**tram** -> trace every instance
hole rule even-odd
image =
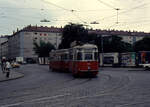
[[[76,77],[80,75],[84,75],[87,74],[95,76],[98,74],[99,67],[98,60],[98,50],[96,45],[90,44],[83,44],[85,45],[77,46],[67,49],[63,49],[57,50],[50,52],[49,56],[50,61],[49,64],[49,69],[51,69],[53,71],[57,70],[62,71],[69,71],[74,75],[72,76]]]

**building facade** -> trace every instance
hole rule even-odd
[[[7,57],[8,55],[8,41],[9,35],[4,35],[6,36],[0,36],[0,58],[2,58],[2,56]]]
[[[7,36],[1,37],[1,47],[0,54],[1,52],[1,57],[4,56],[8,58],[10,58],[23,57],[24,59],[31,58],[37,58],[37,56],[33,50],[34,45],[33,44],[34,41],[38,43],[40,43],[41,40],[45,42],[50,42],[53,46],[54,44],[56,50],[61,42],[62,34],[63,29],[61,28],[54,27],[32,26],[28,26],[20,30],[17,30],[17,32],[14,32],[11,36]],[[89,31],[88,29],[88,33],[95,33],[101,36],[101,35],[106,36],[110,36],[115,35],[121,37],[122,37],[122,41],[132,44],[146,36],[150,36],[150,33],[138,32],[123,31],[107,30],[94,30],[90,29]]]
[[[150,33],[138,32],[124,31],[110,30],[90,30],[87,32],[91,33],[95,33],[99,35],[106,36],[112,36],[112,35],[121,37],[122,39],[122,41],[129,43],[132,45],[137,41],[141,40],[142,39],[144,38],[142,37],[149,36],[150,38]]]
[[[23,57],[25,61],[27,58],[31,58],[36,59],[37,57],[37,56],[34,51],[33,48],[34,47],[33,43],[34,41],[38,43],[42,40],[42,41],[47,42],[49,42],[57,48],[61,41],[62,33],[60,32],[62,32],[60,28],[59,29],[54,27],[44,27],[40,26],[42,27],[32,26],[28,26],[23,29],[15,33],[10,37],[9,36],[8,43],[9,57],[7,58],[10,58]]]
[[[9,56],[8,51],[8,41],[4,41],[6,42],[1,43],[1,58],[4,57],[8,57]]]

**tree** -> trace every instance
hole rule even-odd
[[[121,52],[119,53],[124,52],[129,52],[133,51],[132,46],[132,45],[123,41],[122,42],[122,38],[115,35],[111,35],[113,36],[104,37],[100,36],[101,37],[98,37],[96,44],[97,44],[100,52],[102,52],[102,44],[101,43],[103,39],[103,52]]]
[[[56,48],[52,45],[52,44],[48,42],[49,43],[45,43],[45,42],[41,40],[39,44],[35,41],[33,42],[34,48],[33,49],[38,56],[39,57],[48,57],[49,56],[49,52],[54,49]]]
[[[70,48],[70,44],[75,41],[79,41],[85,43],[87,41],[87,37],[86,36],[88,35],[88,31],[86,30],[82,24],[75,24],[71,23],[67,25],[66,25],[63,30],[62,39],[62,41],[60,45],[59,46],[60,49],[65,48]]]
[[[106,48],[106,51],[113,52],[129,52],[134,51],[132,49],[132,45],[126,42],[122,41],[122,38],[114,35],[112,37],[108,48]]]
[[[143,39],[136,42],[135,42],[133,47],[135,52],[142,51],[150,51],[150,37],[144,37]]]

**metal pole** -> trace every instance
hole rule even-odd
[[[103,36],[101,34],[101,46],[102,58],[102,67],[103,65]]]
[[[117,20],[116,24],[120,23],[118,21],[118,11],[121,9],[117,8],[114,10],[117,10]]]
[[[56,34],[56,50],[57,48],[57,32]]]
[[[2,35],[0,38],[0,45],[1,57],[1,62],[2,60]]]

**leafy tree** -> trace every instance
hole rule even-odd
[[[150,37],[144,37],[143,39],[136,42],[135,41],[133,48],[134,46],[134,50],[135,52],[142,51],[150,51]]]
[[[86,36],[88,35],[88,31],[86,30],[82,24],[75,24],[71,23],[67,25],[66,25],[63,30],[62,41],[60,45],[59,44],[59,48],[62,48],[60,49],[65,48],[69,48],[71,43],[74,41],[79,41],[84,43],[87,42],[87,37]]]
[[[96,44],[98,44],[99,51],[102,52],[102,44],[101,43],[103,39],[103,52],[129,52],[133,51],[132,46],[132,45],[123,41],[122,42],[122,38],[115,35],[111,35],[113,36],[105,37],[102,38],[102,36],[98,37]]]
[[[103,38],[103,52],[126,52],[133,51],[131,44],[127,43],[122,41],[122,38],[115,35],[113,35],[110,37],[102,37],[102,36],[95,33],[89,34],[88,35],[88,30],[84,28],[85,27],[81,24],[75,24],[71,23],[67,25],[66,25],[63,30],[62,41],[60,45],[59,46],[60,49],[65,48],[70,48],[70,44],[74,41],[80,41],[80,43],[89,43],[96,44],[98,47],[100,53],[102,50],[102,46],[101,42]]]
[[[39,44],[35,41],[33,42],[34,48],[33,49],[38,56],[41,57],[48,57],[49,56],[49,52],[54,49],[56,48],[52,45],[52,44],[48,42],[49,43],[45,43],[45,42],[41,40]]]

